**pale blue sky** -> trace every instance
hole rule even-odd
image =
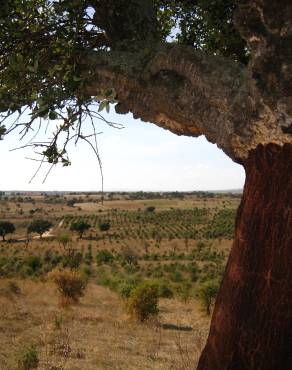
[[[204,137],[196,138],[175,135],[152,124],[133,119],[131,115],[117,115],[110,112],[109,119],[124,124],[124,129],[117,130],[97,122],[97,130],[104,132],[97,138],[104,171],[104,190],[131,190],[160,191],[178,190],[182,191],[203,190],[217,190],[242,188],[245,175],[242,167],[234,163],[220,150],[215,145],[208,143]],[[76,149],[73,145],[70,151],[72,163],[71,167],[56,167],[43,185],[42,181],[47,168],[42,171],[31,184],[28,183],[38,163],[24,159],[25,156],[33,156],[32,150],[24,150],[9,152],[9,149],[19,145],[17,133],[0,142],[1,171],[0,184],[0,190],[68,190],[101,191],[101,180],[95,156],[87,143],[80,143]]]

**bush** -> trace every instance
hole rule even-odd
[[[65,305],[72,303],[78,303],[80,298],[84,295],[84,291],[86,287],[86,281],[77,271],[67,270],[61,270],[57,269],[49,272],[49,277],[56,285],[59,292],[61,296],[61,303]]]
[[[113,262],[114,258],[113,254],[110,252],[106,250],[102,250],[97,253],[96,258],[97,264],[109,264]]]
[[[65,250],[66,250],[67,245],[70,243],[71,239],[69,235],[70,234],[64,233],[60,233],[57,237],[58,242],[62,245]]]
[[[32,345],[28,345],[21,350],[18,356],[18,370],[29,370],[37,368],[39,362],[37,349]]]
[[[129,298],[133,292],[141,282],[142,281],[138,278],[126,278],[128,279],[123,279],[122,281],[118,283],[117,289],[118,293],[123,297],[121,298]]]
[[[107,222],[103,222],[99,223],[99,227],[100,231],[104,232],[109,230],[110,228],[110,222],[106,221]]]
[[[138,257],[135,251],[133,250],[129,247],[123,247],[120,253],[121,258],[123,263],[126,263],[130,265],[136,265],[138,261]]]
[[[191,281],[193,282],[197,281],[199,273],[199,270],[196,264],[190,264],[189,266],[188,264],[187,270],[188,268],[188,272],[190,276]]]
[[[83,257],[81,253],[74,250],[71,250],[69,254],[64,256],[63,257],[63,263],[62,261],[63,267],[68,267],[71,269],[76,269],[80,267]]]
[[[175,269],[175,270],[170,272],[169,277],[171,281],[175,282],[179,282],[183,281],[183,277],[180,271],[177,270],[179,269]]]
[[[42,265],[42,261],[40,257],[38,256],[30,256],[26,258],[25,262],[29,269],[34,273],[41,269]]]
[[[151,316],[158,314],[158,291],[156,286],[152,284],[143,283],[136,288],[132,291],[129,298],[127,302],[127,309],[129,314],[133,317],[142,322],[146,320]]]
[[[154,285],[157,287],[158,295],[159,297],[164,298],[172,298],[174,294],[173,293],[172,289],[169,287],[169,283],[167,281],[163,280],[156,280],[158,281],[154,281],[153,284]]]
[[[203,308],[207,315],[210,315],[211,311],[211,307],[214,302],[216,297],[219,290],[219,282],[216,280],[210,280],[208,281],[207,281],[201,286],[199,291],[199,295]]]
[[[180,299],[185,303],[190,299],[191,295],[192,284],[188,281],[183,281],[177,288],[176,290]]]

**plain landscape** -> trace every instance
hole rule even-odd
[[[186,193],[174,192],[170,193],[122,192],[100,194],[94,193],[48,193],[2,192],[0,203],[0,229],[3,240],[0,244],[0,331],[0,369],[48,369],[52,370],[71,369],[192,369],[197,361],[207,337],[213,305],[233,239],[235,213],[241,197],[240,193],[220,193],[200,192]],[[76,281],[81,284],[79,293],[70,295]],[[13,228],[5,234],[5,223],[12,224]]]

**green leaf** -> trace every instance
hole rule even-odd
[[[108,102],[105,100],[101,102],[99,106],[98,112],[100,112],[105,108],[106,108]]]
[[[54,111],[50,111],[49,114],[49,118],[50,120],[54,120],[58,118],[58,114]]]

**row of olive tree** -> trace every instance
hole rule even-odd
[[[71,231],[74,231],[78,233],[80,239],[82,239],[84,232],[88,230],[91,226],[87,221],[80,219],[76,221],[74,221],[72,222],[70,228]],[[109,221],[106,221],[99,223],[99,230],[103,232],[108,231],[110,228],[110,223]]]
[[[43,235],[46,231],[49,231],[53,224],[49,221],[44,219],[35,219],[29,224],[27,228],[27,232],[28,234],[32,233],[36,233],[40,235],[41,239]],[[5,240],[5,236],[8,234],[14,233],[16,229],[15,225],[12,222],[8,221],[1,221],[0,219],[0,237],[1,235],[4,242]]]
[[[49,220],[41,219],[35,219],[28,225],[27,230],[27,234],[34,233],[39,234],[41,239],[45,232],[49,231],[53,224]],[[81,219],[71,223],[70,230],[78,233],[80,239],[82,239],[84,232],[88,230],[91,226],[89,223]],[[16,229],[15,225],[9,221],[0,221],[0,234],[5,242],[5,236],[10,233],[14,233]],[[110,230],[110,222],[107,221],[99,223],[99,227],[100,231],[104,232]]]

